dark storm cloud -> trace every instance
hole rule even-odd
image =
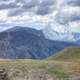
[[[55,1],[53,0],[42,0],[39,4],[37,8],[36,14],[41,15],[45,15],[51,13],[53,11],[56,4],[56,0]]]
[[[19,6],[14,2],[10,2],[8,3],[4,3],[0,4],[0,10],[7,9],[18,8]]]
[[[80,0],[66,0],[66,2],[68,5],[75,6],[80,6]]]
[[[22,7],[23,9],[32,8],[38,5],[38,0],[30,0],[28,1],[29,0],[25,1],[25,2]]]
[[[4,2],[9,1],[11,0],[0,0],[0,2]]]
[[[20,3],[18,2],[24,3],[25,0],[15,0],[16,3]]]
[[[63,24],[67,24],[69,22],[76,21],[80,21],[80,12],[76,13],[78,12],[74,13],[74,12],[71,14],[70,14],[67,12],[62,12],[57,14],[56,15],[55,19],[58,23]]]
[[[16,16],[18,16],[25,12],[25,10],[20,8],[21,9],[18,9],[10,10],[8,14],[9,17]]]
[[[51,8],[47,6],[45,7],[38,7],[37,11],[36,12],[37,15],[45,15],[51,13],[53,11],[52,8]]]
[[[80,15],[77,15],[72,17],[72,21],[76,21],[80,20]]]
[[[11,10],[9,12],[8,16],[11,16],[12,15],[12,16],[17,16],[17,15],[23,14],[24,12],[33,12],[35,15],[45,15],[51,13],[54,10],[53,8],[54,8],[56,0],[16,0],[16,4],[17,4],[19,3],[23,5],[20,8],[18,8],[16,10],[14,10],[13,11]],[[18,10],[19,9],[19,10]]]
[[[33,0],[35,1],[31,0],[26,0],[28,1],[24,0],[20,1],[22,0],[16,0],[17,4],[19,3],[23,5],[22,6],[18,8],[10,10],[9,11],[8,16],[11,16],[9,17],[13,16],[17,16],[21,15],[25,12],[30,12],[32,8],[33,8],[32,12],[34,9],[36,5],[37,7],[38,0]]]
[[[42,0],[39,4],[39,6],[44,6],[42,7],[48,6],[55,5],[56,1],[57,0]]]
[[[8,10],[8,16],[11,16],[9,17],[13,16],[17,16],[23,14],[24,12],[33,13],[36,15],[45,15],[51,13],[53,11],[56,4],[55,5],[56,1],[57,0],[3,0],[3,3],[2,0],[0,2],[0,10],[4,10],[4,9]]]

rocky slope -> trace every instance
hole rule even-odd
[[[62,61],[46,60],[40,60],[42,61],[38,60],[27,60],[23,59],[19,60],[20,59],[16,60],[7,60],[3,59],[5,60],[0,60],[0,76],[0,80],[79,80],[80,78],[80,62],[68,62],[70,61],[66,62]],[[5,79],[1,79],[2,77]]]
[[[23,27],[16,27],[12,28],[3,32],[0,33],[0,58],[9,58],[14,59],[18,58],[23,59],[21,58],[25,59],[23,58],[36,59],[43,59],[56,53],[57,52],[62,50],[66,47],[71,45],[75,45],[73,43],[65,42],[57,41],[53,41],[46,39],[44,35],[41,30],[37,30],[29,28]]]

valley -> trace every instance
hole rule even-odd
[[[80,44],[77,43],[79,42],[67,42],[54,40],[50,40],[46,38],[42,32],[42,31],[29,28],[19,27],[15,27],[4,31],[0,33],[0,78],[1,78],[0,80],[80,80]]]
[[[0,0],[0,80],[80,80],[80,0]]]

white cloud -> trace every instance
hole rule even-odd
[[[52,34],[53,35],[55,36],[54,31],[61,34],[65,33],[64,38],[63,35],[59,35],[63,38],[62,39],[65,38],[64,39],[68,38],[68,35],[69,35],[69,39],[70,41],[73,37],[70,33],[72,33],[72,32],[76,33],[80,33],[80,8],[79,4],[78,6],[73,6],[69,4],[68,4],[67,0],[59,0],[61,1],[57,0],[14,0],[10,1],[12,0],[8,0],[6,1],[0,1],[0,7],[2,4],[8,7],[1,7],[0,10],[0,25],[3,27],[5,27],[6,24],[7,28],[9,26],[14,26],[19,25],[24,26],[28,26],[38,29],[42,29],[46,27],[45,31],[46,29],[50,30],[47,32],[48,38],[51,35],[53,38]],[[75,3],[76,2],[71,2],[71,4]],[[17,6],[12,5],[14,4]],[[49,32],[50,34],[50,35],[48,34]],[[66,34],[67,33],[68,33],[70,34]],[[8,2],[9,1],[9,4]],[[10,4],[11,3],[13,4]]]
[[[0,11],[0,21],[4,21],[7,20],[7,10],[2,10],[4,11]]]
[[[80,7],[73,7],[67,6],[65,7],[56,14],[56,20],[60,23],[65,24],[72,21],[80,20]]]
[[[71,32],[80,33],[80,21],[72,21],[74,22],[70,22],[69,24],[71,31]]]

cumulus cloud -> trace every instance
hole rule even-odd
[[[28,11],[28,13],[32,12],[37,15],[45,15],[50,13],[53,12],[54,8],[56,4],[55,5],[56,1],[57,0],[40,0],[42,1],[38,0],[21,0],[23,1],[19,0],[21,1],[17,0],[16,1],[17,3],[15,4],[22,4],[20,7],[15,10],[12,11],[12,10],[9,11],[9,15],[7,16],[11,15],[10,16],[12,15],[13,16],[19,15],[25,12],[27,13]],[[18,12],[19,10],[19,14]]]
[[[80,0],[65,0],[65,1],[68,5],[75,6],[80,6]]]
[[[23,9],[32,8],[36,6],[37,6],[38,2],[38,0],[29,0],[25,1],[25,2],[22,7]]]
[[[18,8],[20,6],[18,5],[14,2],[10,2],[8,3],[4,3],[0,4],[0,10],[7,9]]]
[[[55,1],[53,0],[42,0],[37,7],[37,9],[36,14],[43,15],[49,14],[49,13],[53,12],[56,6],[56,0]]]
[[[59,7],[56,9],[57,12],[54,17],[52,14],[51,18],[50,22],[49,22],[47,27],[44,29],[44,33],[47,38],[50,39],[55,40],[57,40],[61,39],[59,40],[70,41],[75,41],[75,37],[74,37],[73,33],[80,33],[80,6],[79,6],[80,3],[79,0],[64,0],[63,4],[64,2],[63,6],[61,2],[60,5],[56,5]],[[73,1],[69,4],[68,5],[68,1]],[[78,1],[79,3],[79,4],[77,4]],[[66,1],[66,5],[65,3]]]
[[[38,7],[37,12],[36,10],[36,14],[40,15],[44,15],[48,14],[52,12],[52,9],[49,7]]]
[[[25,13],[25,10],[20,8],[21,9],[14,9],[9,11],[8,16],[10,17],[14,16],[18,16],[19,15],[20,16],[24,11]]]
[[[57,0],[41,0],[39,4],[39,6],[44,6],[42,7],[48,6],[55,5],[56,1]]]
[[[72,33],[73,32],[80,33],[80,20],[78,21],[69,22],[69,25]]]
[[[67,7],[63,9],[59,12],[57,13],[55,18],[57,21],[58,22],[62,24],[66,24],[66,23],[78,20],[80,20],[80,10],[79,12],[80,8],[78,7],[73,8],[75,7],[69,7],[71,6]]]
[[[54,31],[57,32],[62,33],[60,34],[65,33],[66,33],[66,35],[63,37],[66,37],[67,33],[69,32],[67,31],[72,32],[80,32],[79,29],[80,31],[80,28],[78,28],[80,24],[77,23],[80,23],[80,5],[79,7],[80,0],[59,0],[61,1],[57,0],[0,0],[0,21],[1,21],[0,23],[8,23],[8,24],[10,23],[11,25],[16,24],[13,26],[18,25],[28,25],[28,21],[31,22],[29,26],[36,26],[36,28],[42,26],[42,27],[44,26],[50,31],[46,31],[48,32],[47,34],[47,36],[49,32],[51,36],[52,37],[56,36],[54,35]],[[7,13],[3,11],[6,10],[7,12]],[[6,22],[3,22],[4,21]],[[36,24],[38,25],[35,25]],[[54,25],[51,25],[52,24]],[[52,36],[53,35],[55,36]],[[68,35],[67,37],[68,38]]]

